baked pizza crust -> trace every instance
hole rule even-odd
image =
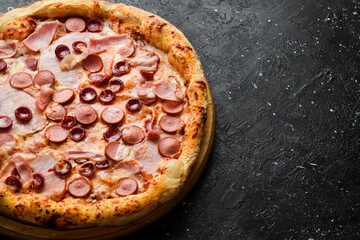
[[[22,40],[35,30],[37,19],[58,18],[67,18],[75,15],[86,18],[95,17],[113,21],[113,27],[128,33],[135,38],[142,38],[152,45],[168,54],[169,61],[186,81],[187,87],[187,96],[189,103],[189,116],[185,129],[184,140],[182,144],[182,153],[178,159],[163,160],[160,164],[160,174],[152,180],[147,190],[142,193],[121,198],[97,200],[88,202],[83,199],[67,198],[59,202],[54,201],[40,194],[26,194],[18,195],[12,192],[9,187],[3,184],[0,185],[0,210],[2,214],[34,224],[59,228],[80,228],[92,226],[115,226],[124,225],[145,216],[158,207],[178,195],[185,184],[199,153],[207,107],[207,87],[201,64],[195,50],[183,34],[174,26],[165,20],[155,15],[135,7],[122,4],[116,4],[100,1],[74,0],[48,0],[35,3],[29,6],[13,10],[0,17],[0,34],[3,39],[13,39]]]

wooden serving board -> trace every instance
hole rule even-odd
[[[201,144],[200,154],[187,183],[178,196],[172,200],[154,210],[153,213],[127,225],[116,227],[94,227],[81,229],[67,230],[58,230],[29,225],[10,219],[0,215],[0,234],[17,239],[88,239],[112,239],[122,237],[138,230],[154,222],[166,214],[182,201],[192,188],[199,178],[204,169],[210,155],[215,132],[215,108],[212,95],[208,86],[209,100],[208,115],[204,130],[204,137]]]

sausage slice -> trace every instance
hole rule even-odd
[[[118,124],[123,120],[124,116],[124,112],[119,108],[111,106],[107,107],[101,112],[101,120],[107,124]]]
[[[79,177],[77,178],[72,180],[68,185],[68,192],[69,192],[71,196],[78,198],[84,197],[87,195],[88,195],[91,190],[91,184],[89,180],[85,177]]]
[[[161,139],[158,144],[158,149],[159,153],[165,157],[171,157],[179,153],[181,149],[181,144],[176,138],[172,137],[168,137]]]
[[[11,135],[7,133],[0,133],[0,147],[9,142],[11,142],[15,141],[14,137]]]
[[[162,130],[169,133],[173,133],[177,131],[181,128],[181,126],[179,118],[172,116],[166,116],[168,115],[164,116],[159,120],[159,125]]]
[[[54,143],[59,143],[63,142],[67,139],[68,135],[67,131],[60,126],[62,125],[57,124],[50,126],[45,130],[45,138]]]
[[[178,114],[182,112],[184,108],[183,105],[183,103],[178,101],[165,101],[162,106],[163,111],[169,114]]]
[[[53,121],[60,121],[65,117],[67,112],[65,108],[61,105],[57,105],[50,107],[47,109],[45,115],[46,113],[47,118]]]
[[[68,18],[65,23],[65,25],[66,29],[70,32],[81,32],[85,30],[86,26],[86,24],[84,20],[80,18],[74,17],[70,18]]]
[[[46,70],[42,70],[37,73],[34,78],[34,84],[40,86],[46,85],[51,86],[55,80],[55,78],[54,74],[50,71]]]
[[[145,137],[145,134],[142,128],[139,127],[134,125],[129,125],[131,126],[127,126],[122,129],[122,138],[126,143],[134,145],[143,141]]]
[[[64,89],[64,90],[57,92],[54,93],[53,97],[53,101],[60,104],[67,104],[71,102],[74,98],[75,94],[73,90],[69,89]]]
[[[75,116],[76,120],[82,124],[87,125],[89,125],[93,123],[97,120],[97,113],[95,109],[90,106],[86,105],[83,105],[75,110]]]
[[[118,186],[115,191],[116,194],[122,197],[134,194],[138,191],[138,182],[134,179],[130,177],[124,177],[119,180]]]
[[[33,81],[31,75],[27,73],[23,72],[18,72],[20,73],[15,73],[10,79],[10,84],[13,88],[17,88],[21,89],[26,88],[32,85],[33,83]]]

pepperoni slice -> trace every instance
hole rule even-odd
[[[78,142],[84,139],[86,135],[86,133],[85,129],[79,127],[75,127],[70,130],[70,136],[72,140]]]
[[[27,122],[31,120],[33,115],[32,116],[32,112],[29,108],[25,107],[20,107],[15,110],[15,116],[17,119],[18,120],[22,122]]]
[[[99,72],[103,67],[103,62],[100,56],[96,54],[90,54],[83,60],[82,64],[84,69],[92,73]]]
[[[0,59],[0,72],[4,71],[7,67],[7,63],[4,61],[6,60]]]
[[[89,193],[91,190],[91,184],[89,180],[87,178],[83,177],[78,177],[70,182],[68,185],[68,191],[72,197],[80,198],[84,197],[89,194]]]
[[[135,51],[135,50],[134,46],[122,45],[118,48],[117,52],[122,58],[126,58],[132,56]]]
[[[75,117],[71,116],[67,116],[62,120],[61,125],[62,127],[66,129],[70,129],[74,127],[76,124],[77,123]]]
[[[86,24],[87,30],[90,32],[96,32],[100,31],[101,25],[102,25],[101,21],[95,18],[91,18],[93,19],[89,19]]]
[[[99,101],[103,104],[110,104],[114,102],[116,96],[114,92],[113,91],[109,89],[104,89],[106,90],[101,91],[99,95]]]
[[[165,157],[171,157],[179,153],[181,149],[181,144],[176,138],[172,137],[168,137],[161,139],[158,144],[158,150],[161,155]]]
[[[49,126],[45,131],[45,135],[46,139],[47,139],[51,142],[55,143],[59,143],[63,142],[67,139],[68,135],[67,131],[60,126],[62,125],[56,124],[55,125]]]
[[[54,74],[50,71],[46,70],[42,70],[37,73],[34,78],[34,84],[39,86],[43,86],[46,85],[50,86],[54,83],[55,79],[55,78]]]
[[[44,186],[45,180],[44,176],[43,175],[39,173],[35,173],[34,175],[33,173],[33,182],[31,186],[32,189],[37,189],[37,190],[42,188]]]
[[[119,151],[120,143],[121,142],[115,141],[114,142],[110,142],[105,148],[105,156],[114,161],[118,161],[122,159],[122,151]]]
[[[92,84],[98,87],[100,87],[106,85],[108,83],[109,77],[107,75],[101,74],[94,74],[90,75],[89,79],[91,83]]]
[[[120,179],[117,187],[115,191],[115,193],[119,196],[123,197],[134,194],[138,191],[138,182],[134,179],[129,177],[125,177]]]
[[[75,163],[80,164],[82,164],[89,161],[89,159],[75,159],[75,161],[74,159]]]
[[[140,70],[140,74],[147,80],[150,81],[148,80],[153,80],[155,73],[154,71],[148,71]]]
[[[109,142],[116,141],[117,141],[121,138],[121,134],[120,130],[116,127],[110,127],[104,132],[103,137],[104,139]]]
[[[60,104],[69,104],[74,98],[75,94],[73,90],[69,89],[64,89],[64,90],[57,92],[54,93],[53,97],[53,101]]]
[[[7,129],[11,128],[12,124],[12,121],[10,117],[6,116],[0,116],[0,129]]]
[[[145,134],[142,128],[139,127],[134,125],[129,125],[131,126],[127,126],[122,129],[122,138],[126,143],[134,145],[143,141],[145,137]]]
[[[74,17],[70,18],[68,18],[65,23],[65,25],[66,29],[70,32],[81,32],[85,30],[86,26],[86,24],[84,20],[80,18]]]
[[[113,73],[114,75],[119,77],[126,74],[130,72],[130,64],[126,61],[120,61],[116,63],[113,68]]]
[[[47,109],[45,114],[47,118],[53,121],[61,121],[66,115],[66,109],[61,105],[57,105],[50,107]]]
[[[87,87],[82,89],[81,90],[79,96],[82,101],[86,103],[90,103],[94,101],[95,101],[96,97],[97,99],[97,94],[95,89],[91,87]]]
[[[21,183],[19,178],[12,176],[10,176],[6,178],[4,182],[6,183],[4,184],[17,188],[15,189],[20,189],[21,187]]]
[[[124,88],[124,84],[122,80],[117,78],[114,78],[110,80],[109,85],[109,89],[110,89],[114,92],[116,93],[122,91]]]
[[[7,133],[0,133],[0,147],[7,143],[15,141],[14,137],[11,135]]]
[[[127,110],[131,112],[136,112],[140,110],[142,106],[142,102],[138,99],[134,98],[135,99],[129,99],[126,105]]]
[[[31,75],[27,73],[23,72],[18,72],[20,73],[15,73],[10,79],[10,84],[13,88],[17,88],[21,89],[26,88],[32,85],[33,83],[33,81]]]
[[[98,162],[95,164],[97,169],[108,169],[106,168],[110,167],[110,163],[108,159],[105,160],[100,162]]]
[[[75,116],[76,120],[82,124],[87,125],[89,125],[93,123],[97,120],[97,113],[95,109],[90,106],[85,105],[80,107],[75,110]]]
[[[65,176],[70,173],[72,169],[72,165],[71,164],[68,160],[63,159],[58,161],[57,161],[54,167],[55,172],[58,176],[62,177]]]
[[[124,112],[119,108],[111,106],[105,108],[104,109],[101,113],[101,120],[107,124],[118,124],[123,120],[124,116]]]
[[[38,64],[38,60],[33,58],[27,58],[25,61],[25,63],[26,67],[32,71],[36,71],[37,69]]]
[[[81,167],[79,171],[79,174],[85,177],[89,178],[93,176],[96,170],[96,168],[95,164],[91,162],[86,162],[88,163],[84,163]]]
[[[83,53],[82,52],[80,48],[81,46],[85,46],[83,47],[87,48],[87,43],[82,41],[75,41],[72,45],[73,48],[75,52],[79,53]]]
[[[177,131],[181,128],[181,126],[179,118],[172,116],[163,116],[159,121],[159,125],[162,130],[169,133],[173,133]]]
[[[57,58],[61,60],[65,58],[65,56],[69,55],[71,52],[69,48],[65,45],[61,44],[62,45],[58,45],[55,50],[55,54]]]
[[[163,111],[169,114],[178,114],[182,112],[184,108],[183,104],[182,102],[174,101],[165,101],[162,106]]]
[[[150,99],[149,98],[141,99],[142,103],[145,105],[149,106],[157,102],[158,98],[155,96],[154,98]]]

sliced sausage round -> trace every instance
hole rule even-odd
[[[161,139],[158,143],[158,150],[161,155],[165,157],[171,157],[179,153],[181,149],[181,144],[176,138],[172,137],[168,137]]]
[[[12,124],[12,121],[10,117],[6,116],[0,116],[0,129],[7,129],[11,128]]]
[[[16,141],[15,140],[13,136],[7,133],[0,133],[0,147],[7,143],[12,142]]]
[[[84,197],[87,195],[88,195],[91,190],[91,184],[89,180],[85,177],[79,177],[77,178],[72,180],[68,185],[68,192],[69,192],[71,196],[78,198]]]
[[[159,125],[162,130],[169,133],[173,133],[177,131],[181,128],[181,126],[179,118],[173,116],[169,116],[165,115],[159,121]]]
[[[31,110],[27,107],[22,106],[22,107],[17,108],[15,111],[15,115],[16,119],[22,122],[27,122],[31,120],[33,115]]]
[[[13,176],[9,176],[5,179],[4,183],[5,181],[5,184],[16,188],[19,189],[20,189],[22,185],[19,178]]]
[[[83,60],[82,64],[84,69],[92,73],[99,72],[103,67],[103,62],[100,56],[96,54],[90,54]]]
[[[122,151],[119,151],[120,143],[121,142],[116,141],[108,143],[106,147],[105,148],[105,156],[114,161],[118,161],[122,160]]]
[[[109,85],[109,89],[116,93],[122,91],[124,88],[124,84],[122,80],[117,78],[114,78],[110,80]]]
[[[81,32],[85,30],[86,26],[86,24],[84,20],[80,18],[74,17],[70,18],[68,18],[65,23],[65,25],[66,29],[70,32]]]
[[[63,142],[67,139],[68,135],[67,131],[61,127],[62,126],[57,124],[55,125],[49,126],[45,131],[45,135],[46,139],[47,139],[51,142],[55,143],[59,143]]]
[[[90,83],[98,87],[104,86],[108,83],[109,77],[107,75],[101,74],[93,74],[89,76]]]
[[[47,118],[53,121],[60,121],[65,117],[67,112],[65,108],[61,105],[55,105],[50,107],[46,110],[46,114],[45,112]]]
[[[182,102],[174,101],[165,101],[162,106],[163,111],[169,114],[178,114],[182,112],[184,108],[183,104]]]
[[[46,70],[42,70],[37,73],[34,78],[34,84],[40,86],[46,85],[50,86],[54,83],[55,79],[55,78],[54,74],[50,71]]]
[[[68,46],[61,44],[62,45],[58,45],[55,50],[55,54],[57,58],[61,60],[65,58],[65,57],[71,53],[71,52]]]
[[[93,176],[96,170],[96,167],[94,163],[90,162],[87,162],[85,163],[80,167],[79,174],[85,177],[89,178]]]
[[[38,60],[33,58],[28,58],[24,61],[26,66],[26,67],[32,71],[36,71],[37,69],[38,64]]]
[[[97,120],[97,113],[95,109],[90,106],[86,105],[80,107],[75,110],[75,116],[76,120],[82,124],[87,125],[89,125],[93,123]]]
[[[96,32],[100,31],[100,30],[102,23],[100,22],[101,21],[95,18],[91,18],[93,19],[89,19],[86,24],[87,30],[90,32]]]
[[[84,139],[86,135],[86,133],[85,129],[84,129],[80,127],[75,127],[70,130],[70,136],[73,141],[78,142]]]
[[[86,87],[82,89],[81,88],[79,95],[80,98],[83,102],[87,103],[91,103],[95,101],[97,97],[97,94],[95,89],[91,87]]]
[[[122,197],[134,194],[138,191],[138,182],[134,179],[130,177],[125,177],[120,179],[117,187],[115,191],[115,192],[117,195]]]
[[[134,145],[143,141],[145,137],[145,133],[144,133],[143,129],[135,125],[129,125],[131,126],[127,126],[122,129],[122,138],[126,143]]]
[[[110,104],[114,102],[116,97],[115,93],[111,90],[110,89],[106,89],[102,91],[101,91],[99,95],[99,100],[102,104],[107,105],[105,104]]]
[[[113,141],[117,141],[121,138],[121,134],[120,130],[116,127],[112,127],[114,126],[110,127],[103,133],[103,137],[105,141],[111,142]]]
[[[53,101],[60,104],[67,104],[71,102],[74,98],[75,94],[73,90],[69,89],[65,89],[58,92],[55,92],[53,96]]]
[[[20,73],[15,73],[10,79],[10,84],[12,87],[21,89],[26,88],[32,85],[33,83],[33,81],[31,75],[27,73],[23,72],[18,72]]]
[[[123,120],[124,116],[124,112],[119,108],[111,106],[105,108],[104,109],[101,113],[101,120],[107,124],[112,124],[110,125],[117,124],[118,124]]]
[[[5,60],[1,59],[0,60],[0,72],[4,71],[7,67],[7,64]]]
[[[72,46],[75,52],[80,53],[83,51],[80,49],[81,47],[82,46],[86,48],[87,48],[87,43],[82,41],[77,41],[73,42]]]
[[[71,116],[68,116],[64,117],[64,118],[61,123],[61,126],[65,129],[70,129],[74,127],[77,123],[76,119],[74,118],[76,117]]]
[[[33,176],[33,182],[31,186],[32,189],[37,189],[37,190],[42,188],[44,186],[45,178],[42,174],[38,173],[34,173]]]

